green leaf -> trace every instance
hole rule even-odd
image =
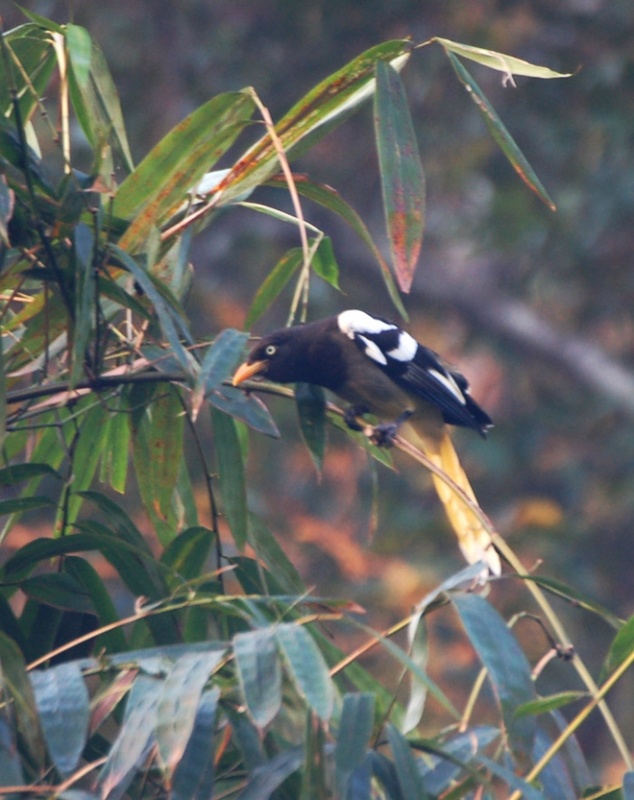
[[[106,586],[94,567],[86,559],[75,556],[66,556],[64,560],[64,571],[73,579],[78,582],[89,598],[92,606],[97,615],[99,628],[119,621],[119,616]],[[121,628],[115,628],[101,634],[96,641],[96,650],[103,648],[109,653],[121,652],[127,649],[126,639]]]
[[[534,716],[552,711],[565,706],[582,698],[588,698],[588,693],[580,691],[564,691],[534,700],[517,707],[515,711],[515,717]]]
[[[333,712],[334,698],[334,692],[328,668],[315,641],[304,627],[296,624],[288,623],[282,623],[275,628],[276,639],[287,664],[293,681],[298,691],[306,700],[309,705],[322,720],[327,721]]]
[[[212,796],[214,773],[214,743],[216,714],[221,692],[215,688],[203,692],[198,707],[192,732],[184,754],[173,775],[171,796],[172,800],[203,800]]]
[[[611,644],[610,649],[602,667],[600,681],[605,681],[626,659],[630,658],[634,650],[634,616],[628,620],[618,632]]]
[[[371,96],[374,86],[374,69],[377,61],[388,61],[401,68],[409,57],[411,46],[408,40],[396,40],[383,43],[368,50],[328,77],[316,86],[291,108],[275,126],[276,133],[288,158],[295,157],[324,136],[352,113]],[[223,193],[219,199],[219,206],[233,201],[243,193],[261,184],[279,169],[279,158],[276,147],[267,133],[242,156],[216,190]]]
[[[0,501],[0,516],[33,509],[54,506],[55,504],[51,499],[41,496],[34,496],[32,497],[23,497]]]
[[[179,578],[186,580],[190,580],[199,576],[204,567],[215,537],[214,532],[205,527],[195,526],[180,532],[168,545],[161,556],[161,562],[170,567]]]
[[[81,88],[85,89],[90,78],[90,74],[92,54],[92,43],[91,38],[87,30],[80,26],[70,23],[66,25],[66,43],[68,54],[76,80]]]
[[[518,58],[483,48],[463,44],[439,37],[434,37],[431,41],[438,42],[445,50],[453,53],[509,75],[518,75],[546,79],[570,77],[573,73],[558,73],[547,67],[536,65]]]
[[[379,264],[388,293],[398,312],[404,320],[408,320],[408,316],[400,298],[389,268],[381,252],[375,243],[368,229],[360,216],[339,194],[336,190],[329,186],[312,182],[307,176],[296,173],[293,177],[298,193],[319,204],[340,216],[360,237],[370,250]],[[278,188],[286,188],[286,183],[282,178],[273,176],[266,184]],[[246,327],[250,327],[253,321],[246,322]]]
[[[93,259],[94,237],[89,227],[83,223],[78,223],[73,232],[73,237],[75,269],[75,314],[72,353],[72,364],[69,382],[72,389],[83,374],[87,356],[87,349],[93,333],[93,324],[95,313],[95,271],[92,264]]]
[[[403,798],[418,798],[425,800],[428,796],[424,788],[418,765],[408,742],[393,724],[387,723],[387,731],[388,739],[392,753],[398,781]]]
[[[64,610],[69,610],[84,613],[94,614],[95,610],[91,600],[84,588],[80,583],[69,575],[64,573],[47,573],[28,578],[21,582],[20,586],[26,596],[40,603]]]
[[[409,653],[412,660],[422,671],[426,671],[429,653],[427,637],[426,624],[425,618],[417,614],[412,619],[408,627],[408,635]],[[410,693],[405,715],[401,729],[404,733],[408,733],[417,727],[423,715],[427,693],[427,685],[417,680],[415,675],[412,675]]]
[[[133,258],[115,244],[110,246],[116,258],[120,260],[125,269],[129,271],[151,301],[163,332],[179,364],[188,377],[192,371],[191,357],[181,342],[181,334],[188,341],[191,337],[174,301],[169,303],[165,298],[166,290],[155,283],[155,279]]]
[[[279,439],[280,433],[268,410],[262,401],[256,396],[237,387],[227,386],[222,386],[207,394],[207,400],[216,408],[243,422],[258,432]]]
[[[104,447],[104,451],[101,462],[100,481],[104,483],[109,483],[112,489],[121,494],[125,493],[127,486],[127,479],[130,449],[130,442],[131,434],[129,409],[125,403],[126,392],[120,395],[120,406],[109,418],[107,423],[108,427]]]
[[[25,463],[17,463],[0,469],[0,486],[10,486],[37,477],[42,477],[46,476],[61,479],[60,474],[48,464],[27,462]]]
[[[483,765],[495,776],[507,783],[509,787],[515,791],[519,792],[523,800],[544,800],[544,794],[517,775],[510,769],[502,765],[483,755],[476,755],[475,760]]]
[[[331,239],[328,237],[323,237],[320,242],[318,247],[313,256],[312,262],[312,266],[315,272],[330,285],[334,288],[340,291],[339,280],[339,267],[335,257]]]
[[[298,770],[303,764],[305,755],[303,746],[287,749],[264,764],[254,769],[249,775],[246,787],[240,793],[239,800],[268,800],[279,786],[294,772]]]
[[[92,148],[97,164],[101,163],[103,146],[107,144],[122,158],[125,170],[130,171],[133,165],[118,94],[102,52],[85,29],[75,25],[67,25],[66,36],[70,56],[69,87],[73,108],[83,132]],[[109,185],[111,177],[106,170],[112,167],[108,158],[100,171],[102,177]]]
[[[247,522],[248,518],[245,473],[240,444],[234,419],[226,414],[212,407],[212,420],[214,436],[214,440],[224,512],[237,548],[242,551],[247,541]]]
[[[556,211],[556,206],[550,197],[526,158],[515,142],[510,133],[473,78],[456,56],[448,50],[447,55],[457,76],[478,108],[490,133],[521,179],[552,211]]]
[[[268,628],[234,635],[233,646],[240,685],[250,714],[257,726],[262,729],[273,720],[281,708],[282,695],[281,669],[274,631]]]
[[[303,264],[303,252],[301,248],[292,248],[279,260],[257,291],[245,320],[245,327],[250,328],[268,309],[277,298],[295,272]]]
[[[108,428],[107,421],[110,413],[104,405],[98,404],[91,407],[81,420],[79,436],[73,451],[73,476],[72,493],[66,507],[60,507],[57,514],[55,529],[58,535],[65,533],[62,526],[68,530],[73,525],[79,514],[84,501],[81,492],[90,488],[105,447]]]
[[[180,206],[201,179],[234,142],[237,136],[250,121],[254,106],[253,97],[247,92],[229,92],[215,97],[197,109],[180,123],[157,144],[118,189],[113,210],[114,215],[126,219],[134,218],[120,242],[121,248],[133,253],[141,248],[151,230],[163,221],[167,214]]]
[[[418,151],[418,147],[403,85],[397,72],[389,64],[378,62],[376,68],[377,82],[374,111],[375,115],[375,131],[379,161],[384,208],[394,267],[401,292],[409,292],[423,239],[425,206],[425,178]]]
[[[264,564],[282,592],[298,595],[305,594],[306,588],[298,572],[287,556],[275,537],[260,518],[253,514],[249,514],[248,540],[258,559]]]
[[[172,512],[172,502],[182,457],[184,420],[183,409],[178,389],[168,385],[163,387],[154,400],[143,412],[133,417],[132,433],[133,453],[136,474],[143,502],[149,516],[163,545],[167,544],[174,538],[176,525]]]
[[[450,596],[473,646],[486,669],[494,691],[500,703],[512,750],[520,757],[527,759],[531,757],[536,729],[535,720],[531,717],[515,718],[516,708],[536,699],[529,663],[515,638],[498,612],[483,598],[478,595],[455,592]]]
[[[157,710],[164,682],[141,672],[136,678],[129,693],[124,716],[120,730],[99,776],[102,797],[107,797],[111,791],[121,784],[123,780],[148,750],[157,722]]]
[[[375,703],[375,699],[373,693],[349,693],[344,696],[342,709],[336,741],[334,757],[335,761],[335,776],[338,795],[343,798],[347,797],[349,779],[354,770],[362,764],[365,758],[373,728]]]
[[[215,389],[230,376],[233,370],[243,353],[248,337],[247,333],[234,329],[224,329],[216,338],[212,344],[207,350],[203,359],[199,379],[208,391]]]
[[[212,672],[217,668],[224,656],[223,650],[209,653],[187,653],[178,658],[171,668],[163,683],[157,707],[156,736],[159,756],[164,769],[168,774],[172,773],[184,754],[186,746],[194,727],[197,710],[203,689]]]
[[[318,473],[321,473],[326,441],[326,417],[325,412],[326,404],[324,390],[320,387],[310,384],[300,383],[295,385],[295,400],[299,423],[302,436],[312,458]]]
[[[43,767],[45,754],[44,742],[36,709],[35,699],[22,653],[13,641],[0,630],[0,684],[3,689],[3,693],[11,698],[13,702],[13,712],[17,721],[18,730],[24,738],[30,753],[36,764]]]
[[[623,620],[608,609],[595,601],[576,587],[570,587],[562,582],[550,578],[530,575],[524,575],[522,579],[532,581],[554,595],[562,598],[571,604],[574,608],[581,608],[597,615],[603,620],[618,631],[624,624]]]
[[[42,728],[49,752],[56,767],[63,777],[68,777],[77,767],[87,739],[90,714],[90,700],[84,679],[77,662],[70,661],[42,671],[33,671],[30,676]]]

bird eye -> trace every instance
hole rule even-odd
[[[268,356],[272,356],[276,353],[276,348],[273,344],[269,345],[265,348],[265,354]]]

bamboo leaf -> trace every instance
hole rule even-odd
[[[171,775],[183,756],[188,742],[194,727],[200,699],[205,684],[224,657],[223,650],[209,653],[187,653],[178,658],[171,668],[163,683],[157,707],[156,736],[159,756],[165,771]]]
[[[311,384],[300,383],[295,385],[295,401],[301,433],[318,473],[321,473],[326,442],[326,418],[325,411],[326,407],[325,394],[322,388]]]
[[[212,420],[220,486],[223,502],[223,508],[234,540],[238,549],[242,550],[246,544],[248,520],[246,486],[243,461],[236,426],[234,419],[221,411],[212,407]]]
[[[87,348],[93,332],[93,323],[95,311],[95,273],[92,262],[93,258],[94,237],[89,227],[83,223],[78,223],[73,232],[73,252],[75,264],[75,315],[73,337],[72,364],[69,382],[70,388],[74,387],[78,380],[82,377],[87,356]]]
[[[167,546],[161,556],[161,562],[170,567],[180,580],[190,580],[199,576],[203,570],[215,536],[210,529],[199,526],[195,526],[180,532]]]
[[[552,711],[565,706],[580,699],[588,697],[588,693],[580,691],[564,691],[528,702],[518,706],[515,712],[515,717],[520,718],[526,716],[534,716]]]
[[[337,789],[339,797],[347,797],[348,785],[352,774],[363,762],[366,756],[373,727],[375,702],[373,693],[349,693],[344,696],[341,715],[334,753],[335,763],[335,772]]]
[[[381,44],[368,50],[325,79],[294,105],[275,126],[276,133],[288,157],[294,157],[324,136],[370,97],[374,88],[374,69],[377,61],[389,61],[397,68],[402,68],[409,57],[411,46],[408,40],[393,40]],[[277,150],[269,135],[265,135],[242,156],[218,187],[219,205],[232,202],[243,193],[261,184],[280,168]]]
[[[279,438],[280,434],[276,425],[264,403],[256,396],[237,387],[227,386],[221,386],[206,395],[211,405],[220,410],[243,422],[256,431],[275,438]]]
[[[395,765],[396,774],[403,798],[419,798],[425,800],[428,796],[424,788],[417,761],[413,754],[409,744],[403,735],[392,724],[388,723],[387,728],[387,734]]]
[[[304,761],[304,747],[294,747],[284,751],[264,764],[255,768],[250,774],[246,786],[240,794],[240,800],[268,800],[279,786],[294,772],[299,769]]]
[[[457,610],[468,636],[480,659],[486,668],[495,694],[499,701],[512,749],[519,758],[529,759],[532,752],[536,729],[535,720],[531,717],[516,718],[515,713],[517,708],[536,699],[529,663],[515,638],[500,615],[488,602],[478,595],[456,592],[451,595],[451,600]]]
[[[124,784],[125,780],[141,760],[153,738],[157,720],[157,711],[162,689],[163,681],[145,674],[138,674],[128,695],[124,717],[120,730],[99,776],[102,796],[107,797],[113,789]]]
[[[418,147],[403,85],[397,72],[389,64],[378,62],[376,68],[377,82],[374,111],[375,115],[375,131],[379,161],[384,209],[395,272],[401,292],[409,292],[422,243],[425,218],[425,178],[418,151]]]
[[[290,594],[302,595],[306,592],[306,588],[298,572],[287,556],[275,537],[263,522],[255,514],[249,514],[248,542],[253,548],[258,559],[262,561],[279,586],[281,591]]]
[[[192,732],[183,756],[177,767],[173,777],[171,794],[172,800],[204,800],[212,796],[214,775],[214,746],[215,724],[220,691],[215,688],[203,692],[197,711]]]
[[[492,136],[521,179],[553,212],[557,209],[554,203],[524,155],[512,137],[510,133],[473,78],[456,56],[448,50],[447,55],[457,76],[478,108]]]
[[[43,671],[33,671],[30,676],[42,728],[49,752],[58,771],[65,777],[69,776],[77,767],[87,739],[90,711],[88,693],[83,676],[77,662],[67,662]]]
[[[165,298],[165,288],[161,289],[155,282],[153,277],[132,257],[118,246],[111,245],[112,252],[125,268],[139,284],[151,302],[153,306],[164,334],[176,359],[188,377],[192,372],[192,358],[181,342],[181,334],[188,342],[192,338],[174,302],[169,303]]]
[[[280,294],[291,278],[303,262],[303,252],[301,248],[292,248],[276,264],[258,289],[245,319],[245,327],[250,328],[268,309]]]
[[[518,75],[546,79],[570,77],[573,73],[559,73],[547,67],[536,65],[518,58],[494,51],[478,47],[463,44],[439,37],[434,37],[432,41],[438,42],[445,50],[453,53],[509,75]]]
[[[90,597],[80,583],[68,574],[62,573],[47,573],[27,578],[21,582],[20,587],[26,596],[40,603],[59,609],[94,614],[95,610]]]
[[[610,674],[628,658],[629,658],[634,650],[634,616],[628,620],[618,632],[613,640],[601,671],[601,681],[605,681]]]
[[[65,30],[70,63],[69,78],[69,86],[72,103],[78,121],[95,154],[97,164],[102,160],[101,150],[107,142],[121,158],[127,171],[132,169],[132,160],[118,94],[102,51],[84,28],[69,23]],[[111,182],[111,177],[102,169],[102,176],[107,183]]]
[[[7,695],[12,699],[18,730],[23,737],[30,753],[36,764],[43,765],[44,761],[45,746],[39,721],[32,687],[26,669],[26,665],[22,654],[14,642],[4,633],[0,631],[0,684]]]
[[[120,241],[121,248],[133,253],[141,248],[152,228],[160,225],[168,213],[178,207],[210,168],[231,145],[250,120],[255,105],[249,92],[230,92],[214,97],[191,114],[158,143],[119,188],[115,199],[113,213],[132,222]]]
[[[323,236],[313,256],[312,263],[313,270],[330,285],[340,292],[339,279],[339,267],[335,257],[331,239]]]
[[[309,705],[322,720],[327,721],[333,712],[334,698],[333,688],[328,668],[314,639],[303,626],[290,623],[285,623],[277,626],[275,630],[276,639],[287,664],[292,678],[298,691],[306,700]]]
[[[294,178],[295,186],[300,194],[319,204],[340,216],[360,237],[370,250],[379,264],[388,293],[398,312],[404,320],[408,320],[408,316],[400,298],[391,273],[389,267],[362,219],[358,214],[339,194],[336,190],[329,186],[315,183],[305,175],[295,174]],[[279,176],[274,176],[266,184],[278,188],[287,187],[284,179]],[[248,322],[245,327],[249,327],[253,322]]]
[[[282,686],[280,662],[274,632],[270,627],[258,630],[235,634],[233,641],[233,646],[240,685],[250,714],[258,727],[263,728],[273,720],[281,708],[282,700]]]

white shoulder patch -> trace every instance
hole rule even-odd
[[[389,351],[387,355],[391,358],[398,361],[405,362],[412,361],[416,354],[418,347],[418,343],[410,334],[404,331],[400,331],[397,347]]]
[[[387,361],[386,357],[378,345],[374,342],[368,339],[358,332],[355,337],[363,342],[365,355],[372,360],[383,365],[387,365]]]
[[[430,375],[445,387],[462,405],[466,404],[465,396],[453,378],[448,374],[443,374],[434,369],[429,369],[428,374]]]
[[[357,309],[352,309],[341,312],[338,316],[337,320],[340,331],[345,334],[348,338],[354,339],[355,334],[374,333],[379,333],[383,331],[395,329],[397,326],[374,317],[367,313]]]

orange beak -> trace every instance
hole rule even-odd
[[[233,386],[237,386],[248,379],[263,371],[268,364],[268,360],[262,360],[251,363],[245,362],[239,366],[233,376],[232,381]]]

